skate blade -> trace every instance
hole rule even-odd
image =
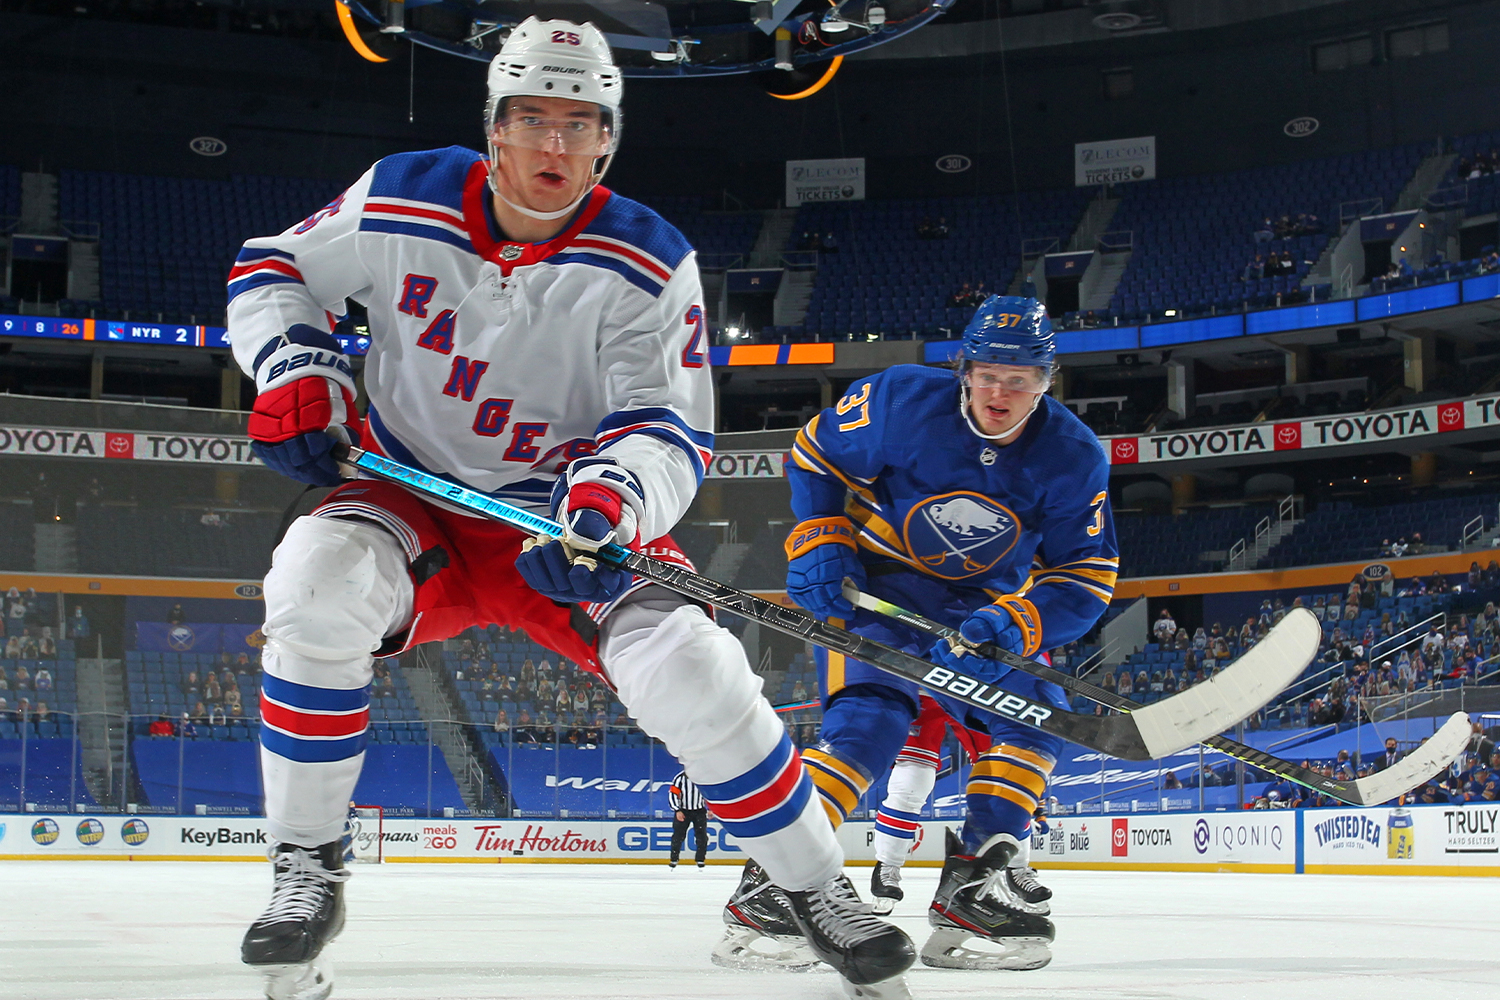
[[[265,966],[259,967],[264,977],[264,989],[267,1000],[328,1000],[334,985],[332,964],[325,958],[320,956],[309,963]]]
[[[1050,942],[1044,937],[1008,937],[1000,939],[990,939],[979,937],[966,930],[955,928],[936,928],[920,952],[922,963],[930,967],[993,971],[1025,971],[1045,967],[1051,960]],[[965,942],[970,939],[995,946],[1002,950],[983,950],[966,946]]]
[[[856,984],[843,979],[842,985],[845,996],[854,1000],[913,1000],[904,975],[869,984]]]
[[[874,914],[883,916],[889,914],[893,911],[898,900],[890,897],[872,896],[871,901],[871,907]]]
[[[817,969],[829,969],[808,946],[804,938],[788,936],[765,935],[751,928],[737,925],[726,928],[724,936],[714,947],[711,953],[711,961],[720,967],[745,971],[808,972]]]

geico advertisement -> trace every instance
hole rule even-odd
[[[1428,805],[1405,808],[1307,811],[1304,822],[1305,860],[1309,871],[1315,866],[1381,866],[1396,870],[1420,866],[1479,867],[1500,867],[1500,802],[1457,805]]]
[[[1199,864],[1295,864],[1296,820],[1291,812],[1253,812],[1189,815],[1132,814],[1127,816],[1052,817],[1046,834],[1034,830],[1032,841],[1032,861],[1044,865],[1048,862],[1091,862],[1099,865],[1141,863]]]

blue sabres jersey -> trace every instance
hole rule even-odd
[[[951,371],[901,364],[855,384],[836,405],[821,412],[800,431],[786,464],[798,519],[843,513],[857,525],[860,555],[866,564],[896,565],[946,583],[953,592],[972,595],[974,605],[1004,594],[1023,593],[1036,607],[1042,620],[1044,649],[1077,640],[1091,628],[1110,602],[1118,570],[1118,553],[1108,499],[1108,460],[1095,435],[1063,405],[1045,394],[1018,439],[1003,447],[976,436],[962,417],[958,382]]]

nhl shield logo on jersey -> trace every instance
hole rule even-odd
[[[1015,546],[1020,534],[1020,521],[1010,510],[980,493],[962,491],[929,498],[914,506],[906,518],[904,532],[907,549],[933,575],[950,581],[967,578],[989,571]]]

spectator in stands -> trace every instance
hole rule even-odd
[[[201,694],[201,690],[199,677],[196,671],[190,671],[181,683],[180,688],[185,697],[192,699],[198,698]]]
[[[962,308],[972,306],[973,292],[968,282],[964,282],[960,289],[951,295],[948,301],[949,308]]]
[[[1111,670],[1106,672],[1101,680],[1101,686],[1105,691],[1117,692],[1117,682],[1115,673]]]
[[[241,698],[241,694],[237,685],[232,683],[223,687],[223,697],[222,702],[226,710],[230,710],[241,707],[242,703]]]
[[[46,701],[38,701],[34,714],[35,719],[39,722],[49,721],[51,711]]]
[[[1150,686],[1150,677],[1146,669],[1143,666],[1136,674],[1134,680],[1133,689],[1138,696],[1143,696],[1149,692]]]
[[[1410,555],[1421,555],[1424,551],[1424,543],[1420,532],[1413,532],[1411,536]],[[1444,590],[1447,590],[1445,585]]]
[[[1134,688],[1133,676],[1127,668],[1119,674],[1118,681],[1118,694],[1123,697],[1128,697],[1133,694]]]
[[[40,646],[37,638],[30,627],[23,627],[20,643],[20,657],[27,659],[37,659],[40,655]]]
[[[1191,641],[1185,628],[1179,628],[1174,639],[1174,648],[1179,651],[1184,651],[1189,649],[1191,645]]]
[[[580,719],[586,718],[590,710],[590,705],[587,687],[580,683],[574,686],[571,707],[574,715]]]
[[[1497,252],[1495,248],[1492,246],[1487,248],[1481,255],[1479,259],[1479,267],[1480,273],[1489,273],[1500,269],[1500,252]]]
[[[6,604],[6,616],[10,626],[15,632],[19,632],[28,615],[29,611],[26,599],[16,587],[11,587],[7,593]]]
[[[1269,217],[1265,217],[1253,233],[1254,242],[1258,244],[1269,243],[1275,238],[1275,230],[1273,222]]]
[[[31,677],[26,665],[23,663],[17,665],[13,676],[15,690],[20,691],[30,690],[31,686]]]
[[[916,228],[915,234],[918,239],[929,240],[934,238],[935,227],[930,216],[923,216]]]
[[[148,725],[148,736],[152,738],[165,737],[172,737],[176,735],[173,723],[167,715],[160,715]]]
[[[217,677],[212,672],[208,672],[204,683],[203,694],[204,700],[209,706],[221,705],[223,696]]]
[[[1182,790],[1182,783],[1174,771],[1167,770],[1163,778],[1163,782],[1162,786],[1163,790]]]
[[[46,692],[50,692],[53,688],[53,678],[50,670],[44,667],[38,668],[34,676],[33,683],[35,691],[39,693]]]
[[[1171,695],[1177,693],[1179,685],[1176,673],[1170,670],[1164,671],[1162,695]]]
[[[208,724],[211,726],[227,726],[228,722],[228,718],[226,713],[222,704],[216,704],[211,706],[208,717]]]
[[[1227,642],[1222,636],[1214,640],[1212,648],[1212,659],[1216,661],[1228,661],[1232,655]]]
[[[1148,692],[1159,699],[1165,692],[1163,671],[1157,670],[1152,673],[1150,678]]]
[[[1204,651],[1208,648],[1209,642],[1207,634],[1204,628],[1200,625],[1196,629],[1194,633],[1192,643],[1193,649],[1200,652]]]
[[[167,623],[173,626],[183,624],[186,620],[186,614],[180,603],[175,603],[167,616]]]
[[[1445,594],[1449,592],[1449,585],[1446,577],[1435,569],[1427,580],[1427,589],[1430,594]]]
[[[835,253],[839,252],[839,245],[834,232],[829,231],[821,238],[821,251],[825,253]]]
[[[0,691],[8,691],[10,686],[7,670],[4,664],[0,664]]]
[[[1262,254],[1256,254],[1246,265],[1242,274],[1242,281],[1247,282],[1259,280],[1265,276],[1266,262]]]
[[[81,605],[75,605],[74,615],[67,621],[66,638],[73,640],[79,640],[89,638],[91,634],[90,620],[85,616],[84,611]]]
[[[21,635],[17,632],[13,632],[6,640],[4,654],[6,658],[15,659],[20,658],[21,654]]]
[[[502,707],[497,710],[493,723],[493,728],[495,732],[504,736],[508,735],[511,727],[507,711]]]
[[[192,721],[200,723],[206,723],[209,714],[207,707],[203,701],[199,700],[195,704],[190,717]]]
[[[1168,647],[1172,642],[1177,630],[1177,625],[1168,608],[1162,608],[1157,620],[1153,625],[1153,634],[1155,641],[1163,647]]]

